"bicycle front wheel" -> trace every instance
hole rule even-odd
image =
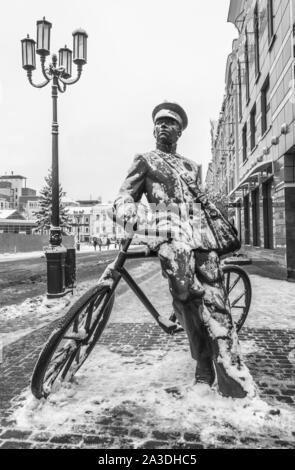
[[[240,267],[231,265],[227,265],[222,268],[224,275],[224,282],[226,293],[230,306],[232,317],[235,324],[237,332],[239,332],[245,322],[250,308],[252,295],[251,283],[248,274]]]
[[[90,289],[76,302],[72,306],[51,335],[40,354],[34,369],[31,382],[31,389],[34,396],[38,399],[49,396],[55,383],[62,381],[69,381],[82,365],[92,350],[102,333],[110,316],[114,301],[114,294],[111,294],[109,287],[99,285]]]

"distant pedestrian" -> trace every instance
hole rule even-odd
[[[110,248],[110,244],[111,242],[109,237],[107,237],[106,244],[108,251]]]
[[[93,241],[94,250],[96,251],[98,242],[96,238],[94,238]]]
[[[99,251],[101,252],[102,246],[102,241],[100,237],[99,237],[97,241],[97,243],[99,247]]]

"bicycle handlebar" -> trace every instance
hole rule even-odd
[[[153,257],[157,256],[157,253],[153,250],[147,247],[148,249],[143,251],[133,252],[134,253],[128,252],[129,248],[133,239],[134,235],[139,234],[145,235],[147,239],[148,237],[154,238],[164,238],[168,240],[172,238],[172,232],[169,231],[165,232],[165,237],[161,237],[161,231],[157,230],[149,230],[147,235],[145,231],[136,231],[137,225],[135,225],[134,228],[134,232],[131,234],[127,235],[127,237],[123,245],[122,250],[123,252],[127,253],[127,258],[130,259],[146,257]]]
[[[133,259],[146,258],[150,258],[157,257],[157,252],[154,250],[143,251],[141,250],[142,251],[128,252],[127,255],[126,259]]]

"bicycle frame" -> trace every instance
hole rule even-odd
[[[105,285],[109,287],[110,291],[110,295],[103,306],[103,309],[107,307],[109,301],[114,293],[117,286],[122,277],[127,284],[139,299],[156,321],[161,328],[167,333],[171,335],[183,331],[183,329],[180,325],[160,315],[159,313],[138,285],[125,268],[124,266],[126,259],[138,259],[156,257],[157,253],[148,249],[143,251],[131,252],[128,253],[128,249],[132,241],[132,238],[127,238],[114,263],[107,268],[99,281],[103,284],[105,281]],[[226,302],[230,310],[231,306],[229,300],[229,292],[235,287],[236,281],[231,288],[231,289],[222,282],[222,286],[224,293]],[[236,299],[236,302],[241,298],[240,297]]]
[[[112,297],[122,277],[128,285],[139,299],[154,318],[161,328],[167,333],[173,335],[184,330],[176,323],[174,323],[160,315],[159,313],[132,277],[124,267],[125,261],[128,259],[150,258],[158,256],[155,252],[142,252],[144,251],[128,253],[128,249],[132,241],[132,238],[128,238],[125,242],[123,247],[118,256],[111,270],[112,284],[110,290],[110,298]]]

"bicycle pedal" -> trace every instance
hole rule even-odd
[[[173,335],[179,333],[183,332],[184,330],[184,328],[178,323],[176,323],[176,327],[177,326],[175,330],[173,331]]]
[[[166,333],[174,335],[177,329],[178,331],[179,326],[178,324],[170,321],[170,320],[160,316],[159,318],[158,316],[158,322],[159,324]]]

